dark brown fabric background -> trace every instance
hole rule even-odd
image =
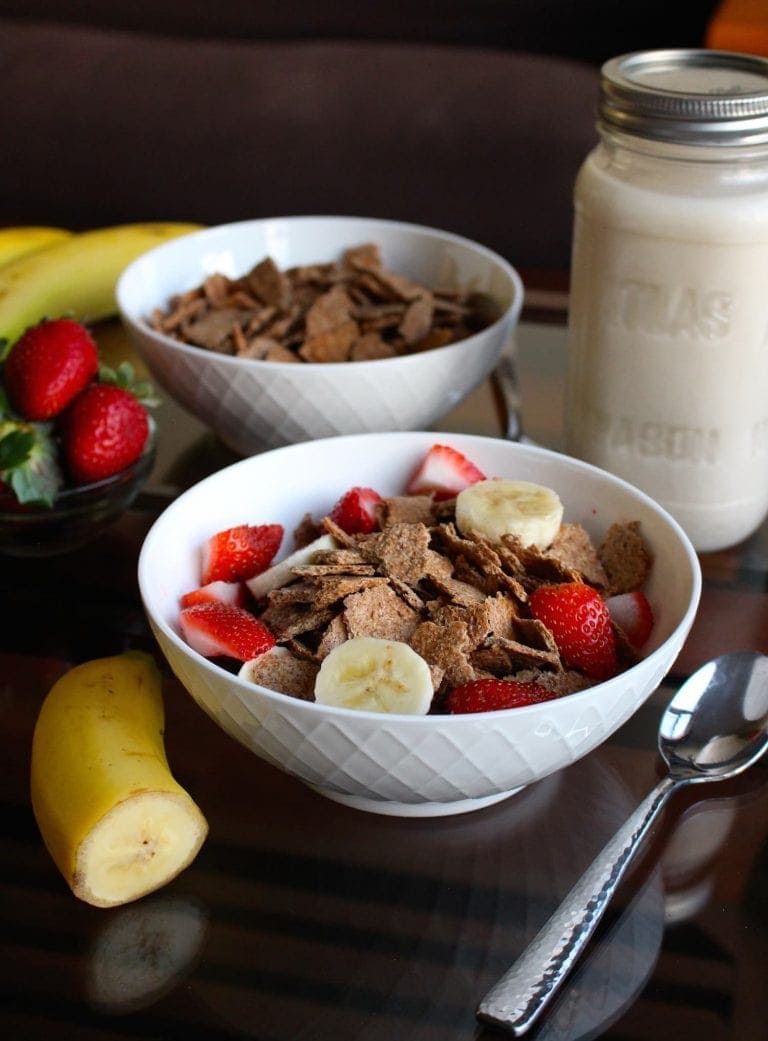
[[[220,4],[164,1],[124,4],[26,0],[22,3],[0,0],[0,65],[4,101],[0,109],[0,223],[48,222],[77,228],[142,219],[193,219],[208,223],[285,214],[338,213],[402,219],[435,225],[478,239],[523,268],[567,268],[570,249],[572,184],[579,165],[595,140],[594,115],[599,67],[582,52],[592,37],[586,24],[576,34],[574,4],[468,2],[310,5],[269,5],[241,0]],[[566,25],[573,26],[571,56],[544,52],[548,44],[562,44]],[[704,21],[697,21],[685,43],[699,43]]]

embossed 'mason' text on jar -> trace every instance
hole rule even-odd
[[[768,513],[768,62],[756,57],[689,50],[638,53],[612,60],[603,67],[600,107],[600,143],[583,164],[576,186],[565,426],[567,451],[616,473],[647,491],[678,519],[700,551],[731,546],[754,532]]]

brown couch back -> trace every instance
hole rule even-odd
[[[435,225],[475,238],[496,249],[522,268],[568,268],[570,248],[572,183],[581,160],[593,144],[598,67],[586,61],[487,45],[504,9],[511,34],[510,11],[530,7],[529,3],[392,3],[389,18],[402,20],[413,39],[393,40],[392,22],[378,25],[378,38],[361,38],[363,12],[384,11],[384,5],[342,2],[332,19],[321,4],[322,38],[310,39],[311,21],[296,23],[295,39],[287,39],[286,12],[317,10],[312,4],[287,5],[159,0],[128,5],[0,0],[0,30],[0,64],[5,100],[0,110],[0,137],[3,147],[0,223],[49,222],[77,228],[142,219],[194,219],[207,223],[281,214],[338,213],[394,218]],[[421,40],[428,26],[448,40],[460,32],[484,37],[473,46]],[[348,35],[333,37],[344,15],[350,16]],[[271,12],[256,35],[255,13]],[[112,22],[112,27],[85,24],[88,16]],[[424,17],[438,8],[444,13],[439,24]],[[134,32],[133,22],[151,26],[151,31]]]

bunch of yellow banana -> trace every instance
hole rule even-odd
[[[198,224],[178,222],[147,222],[120,225],[74,233],[62,229],[41,227],[23,227],[0,229],[0,339],[13,343],[25,329],[44,318],[67,316],[87,322],[108,318],[116,313],[115,285],[124,268],[141,254],[167,240],[198,229]]]
[[[54,684],[42,705],[33,736],[31,766],[31,792],[33,811],[47,848],[75,895],[94,906],[109,907],[133,901],[170,881],[195,858],[207,834],[207,821],[191,797],[172,776],[163,746],[164,713],[159,672],[151,656],[135,651],[87,662],[68,671]]]
[[[0,266],[28,253],[68,238],[72,233],[65,229],[47,226],[20,226],[0,228]]]

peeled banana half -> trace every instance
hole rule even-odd
[[[516,536],[524,546],[545,549],[551,545],[561,526],[564,511],[561,500],[553,489],[535,483],[505,478],[493,478],[477,482],[461,491],[456,499],[455,511],[456,525],[461,533],[467,535],[475,532],[494,542],[500,542],[504,535]]]
[[[0,339],[12,344],[30,326],[45,318],[68,316],[84,322],[94,322],[116,314],[115,285],[125,267],[143,253],[169,239],[197,230],[201,225],[179,222],[150,222],[119,225],[66,235],[42,248],[25,251],[0,266]]]
[[[32,808],[47,849],[76,896],[97,907],[110,907],[130,902],[166,884],[191,863],[201,847],[208,830],[206,820],[194,801],[172,776],[165,753],[163,738],[164,714],[159,671],[150,655],[132,652],[90,661],[69,670],[51,689],[42,706],[33,735],[31,769]]]

